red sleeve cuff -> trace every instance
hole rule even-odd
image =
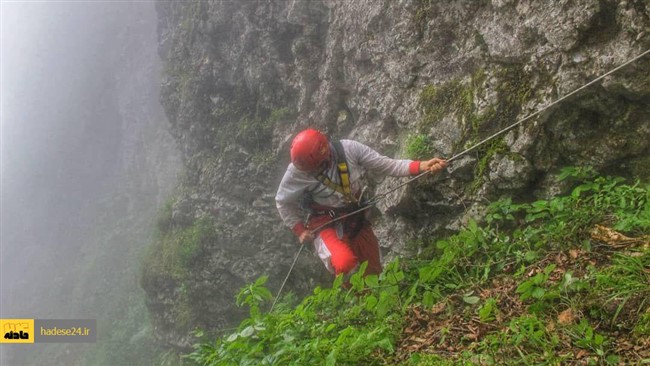
[[[292,230],[296,236],[300,237],[301,234],[307,230],[302,222],[298,222],[292,229]]]
[[[409,166],[409,173],[412,175],[418,175],[420,172],[420,161],[412,161]]]

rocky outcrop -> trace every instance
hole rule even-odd
[[[192,342],[188,331],[194,327],[217,330],[238,319],[233,300],[238,288],[262,274],[269,274],[271,288],[276,291],[298,247],[275,213],[273,195],[288,161],[288,144],[293,134],[307,125],[321,128],[336,138],[355,138],[390,156],[451,156],[494,132],[539,109],[649,48],[650,12],[646,1],[583,0],[548,2],[496,0],[479,2],[415,0],[399,1],[264,1],[158,2],[160,49],[165,68],[161,97],[171,124],[171,130],[183,150],[187,172],[178,195],[169,205],[159,253],[193,247],[188,260],[170,260],[184,268],[174,274],[154,255],[142,272],[152,318],[166,342],[183,348]],[[383,246],[390,255],[408,255],[406,242],[454,230],[489,201],[504,195],[533,198],[556,193],[555,175],[562,166],[592,164],[597,170],[648,179],[650,64],[646,57],[456,161],[447,173],[397,190],[379,205],[385,219],[375,223]],[[303,256],[290,280],[288,288],[300,292],[312,288],[324,271],[313,257]],[[204,237],[213,239],[187,241],[181,237],[207,219],[210,224]],[[377,192],[385,191],[398,182],[388,178],[375,186]]]

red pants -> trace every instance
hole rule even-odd
[[[380,259],[380,251],[377,239],[369,223],[365,222],[353,238],[350,238],[350,234],[345,233],[342,239],[339,239],[335,227],[328,227],[320,231],[319,234],[331,255],[330,261],[336,275],[343,273],[348,273],[361,263],[367,261],[368,265],[365,274],[380,274],[382,270]]]

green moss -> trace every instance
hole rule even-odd
[[[515,119],[521,110],[521,106],[533,96],[531,77],[523,69],[521,66],[512,66],[500,70],[497,74],[497,77],[500,82],[497,86],[496,90],[498,95],[499,103],[497,110],[496,121],[498,126],[504,126],[515,122]]]
[[[262,150],[270,146],[270,141],[272,137],[273,123],[269,120],[246,115],[237,124],[234,136],[235,140],[245,147],[255,151]]]
[[[182,329],[194,324],[197,315],[193,313],[192,298],[196,296],[191,294],[188,288],[188,281],[197,262],[204,254],[210,244],[218,239],[217,232],[210,218],[204,217],[195,221],[191,226],[183,228],[172,228],[165,231],[159,231],[158,236],[145,255],[142,265],[141,286],[146,289],[157,291],[163,290],[171,285],[176,295],[175,304],[171,310],[177,327]]]
[[[272,146],[273,131],[277,125],[290,121],[295,117],[295,112],[286,107],[279,108],[268,111],[258,111],[254,114],[247,112],[245,108],[238,108],[236,102],[225,107],[212,109],[211,115],[214,119],[214,123],[220,125],[215,130],[216,145],[223,151],[225,147],[235,142],[243,146],[254,155],[267,155]]]
[[[458,80],[453,80],[438,87],[431,85],[424,88],[421,93],[419,99],[419,105],[422,109],[423,113],[423,119],[420,127],[426,128],[431,126],[436,122],[440,120],[446,115],[452,113],[457,116],[465,116],[473,113],[473,103],[474,95],[472,89],[465,86]]]
[[[179,30],[178,34],[186,40],[190,42],[193,41],[194,36],[197,25],[200,24],[203,11],[204,11],[202,1],[188,1],[179,3],[178,11],[179,13],[178,17],[182,20],[179,25]]]
[[[186,96],[188,88],[192,82],[194,78],[194,74],[192,68],[187,66],[185,63],[179,62],[167,61],[163,68],[163,73],[175,86],[175,90],[182,95]]]
[[[434,2],[433,0],[419,0],[416,4],[416,10],[413,19],[413,23],[417,32],[420,37],[424,34],[428,21],[435,15]]]
[[[415,135],[412,135],[407,138],[406,145],[406,155],[409,159],[418,160],[428,158],[433,155],[433,150],[431,145],[431,141],[427,135],[423,134],[419,134]]]
[[[485,183],[485,174],[490,162],[494,157],[495,155],[509,152],[509,148],[504,141],[503,136],[486,143],[485,147],[479,150],[480,158],[475,168],[474,178],[475,178],[470,187],[470,193],[474,193]]]
[[[277,160],[276,156],[265,151],[260,151],[252,155],[251,159],[252,163],[258,166],[264,167],[268,167],[273,165]]]
[[[632,173],[635,178],[640,180],[644,182],[650,182],[650,156],[645,156],[647,157],[643,157],[636,159],[632,160],[630,165]]]
[[[646,312],[645,314],[641,315],[639,319],[635,325],[634,328],[633,332],[638,335],[641,336],[650,336],[650,313]]]
[[[143,266],[143,281],[148,281],[160,276],[165,277],[170,277],[176,280],[181,281],[185,279],[189,273],[194,261],[199,258],[209,244],[217,239],[217,234],[210,219],[205,216],[195,221],[191,226],[183,228],[173,228],[170,230],[160,231],[158,237],[145,256]]]
[[[288,120],[293,118],[294,113],[288,108],[286,107],[276,109],[272,110],[268,119],[269,122],[274,125],[280,122]]]
[[[188,330],[192,324],[196,324],[196,319],[200,316],[196,312],[196,307],[192,306],[196,301],[197,296],[202,296],[191,288],[193,272],[211,245],[218,240],[218,232],[209,217],[203,217],[194,221],[190,226],[184,227],[173,226],[164,231],[158,231],[157,237],[147,250],[142,263],[141,282],[141,287],[150,292],[172,294],[174,302],[170,309],[175,328]]]
[[[176,201],[176,197],[170,197],[164,205],[162,209],[159,210],[158,215],[156,221],[156,228],[159,233],[165,233],[171,230],[172,225],[172,221],[173,205]]]
[[[173,309],[173,317],[175,320],[175,326],[179,329],[188,329],[193,323],[196,318],[196,316],[193,311],[186,293],[181,293],[181,300]]]
[[[479,113],[475,104],[475,100],[484,87],[488,74],[486,70],[480,68],[474,71],[469,80],[464,81],[459,79],[453,80],[439,86],[430,85],[425,87],[420,94],[418,104],[422,111],[423,116],[418,128],[421,134],[426,132],[446,116],[450,116],[456,120],[458,125],[463,131],[461,139],[454,144],[453,151],[463,150],[477,144],[481,139],[482,135],[495,132],[515,122],[521,110],[522,105],[533,97],[532,81],[531,76],[524,71],[522,66],[510,66],[497,69],[490,72],[499,83],[494,87],[497,95],[497,102],[486,107]],[[491,160],[497,153],[506,153],[508,149],[502,137],[478,148],[476,152],[480,157],[475,169],[475,180],[471,186],[471,191],[475,192],[484,182],[484,175]]]
[[[450,81],[439,86],[429,85],[424,88],[420,94],[418,101],[418,105],[422,109],[423,117],[419,126],[421,130],[429,128],[446,116],[450,114],[455,118],[464,126],[469,125],[474,130],[478,129],[481,116],[478,116],[474,102],[476,96],[485,81],[487,76],[485,70],[481,69],[477,69],[472,75],[469,81],[464,82],[459,79]]]
[[[259,115],[255,116],[246,115],[238,122],[234,132],[234,138],[241,144],[256,153],[267,153],[271,146],[273,131],[276,125],[292,118],[293,114],[289,108],[284,107],[273,110],[264,117]]]

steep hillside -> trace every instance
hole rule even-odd
[[[338,277],[331,286],[316,289],[301,301],[287,295],[272,311],[268,310],[272,295],[264,286],[265,276],[242,289],[237,298],[237,304],[250,308],[250,317],[216,341],[205,336],[188,357],[201,365],[401,365],[422,366],[445,365],[637,365],[650,361],[650,308],[647,300],[650,291],[650,186],[637,183],[627,185],[623,178],[593,177],[592,169],[568,168],[561,173],[563,181],[575,187],[561,196],[529,203],[515,203],[508,199],[497,201],[488,208],[485,225],[472,221],[456,234],[437,241],[426,238],[432,244],[433,258],[429,260],[420,257],[396,260],[388,264],[381,275],[352,275],[349,288],[342,287],[343,277]]]
[[[238,289],[265,273],[271,291],[276,291],[297,249],[293,235],[282,227],[272,199],[288,160],[288,144],[294,133],[308,125],[323,129],[336,138],[355,138],[393,157],[450,156],[486,136],[553,101],[649,48],[650,12],[646,1],[581,0],[545,3],[530,1],[437,2],[428,0],[394,1],[244,1],[158,2],[160,54],[165,63],[162,98],[174,135],[182,149],[187,173],[177,194],[160,214],[158,239],[145,260],[141,283],[148,295],[148,306],[159,337],[169,345],[186,349],[193,341],[191,331],[196,327],[217,332],[245,315],[232,302]],[[389,258],[429,251],[423,244],[461,229],[471,217],[482,218],[485,206],[503,195],[527,199],[551,197],[563,188],[555,180],[561,166],[590,164],[599,172],[648,178],[650,66],[646,57],[460,160],[438,179],[429,178],[393,193],[378,206],[383,214],[374,225]],[[303,256],[287,286],[302,294],[324,280],[321,266],[312,256]],[[377,183],[376,192],[383,192],[396,183],[389,179]]]

